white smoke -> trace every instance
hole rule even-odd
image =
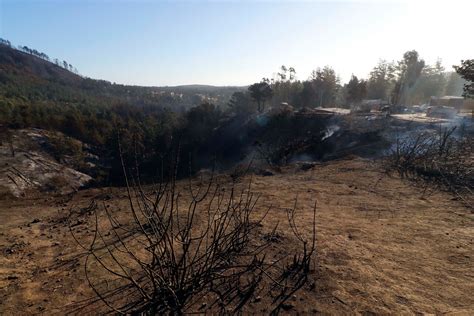
[[[326,128],[326,132],[322,139],[323,140],[324,140],[330,137],[336,132],[340,130],[340,127],[337,125],[331,125]]]

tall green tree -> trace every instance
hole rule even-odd
[[[234,92],[231,97],[228,104],[230,111],[239,116],[248,116],[254,113],[257,109],[249,94],[249,93],[238,91],[240,92]]]
[[[411,90],[407,93],[406,100],[407,104],[419,104],[423,103],[428,102],[430,98],[434,96],[437,97],[443,96],[446,84],[446,79],[445,70],[442,64],[440,59],[438,59],[434,66],[426,65],[423,69],[419,78]]]
[[[340,81],[334,70],[330,66],[326,66],[323,68],[318,68],[312,72],[308,82],[303,83],[303,86],[301,96],[303,106],[312,107],[327,107],[335,105],[337,96],[340,89]]]
[[[268,100],[273,96],[273,91],[269,83],[269,79],[263,79],[261,82],[255,83],[251,85],[248,89],[250,93],[251,98],[257,103],[257,108],[260,113],[264,112],[265,102]]]
[[[390,91],[392,90],[395,83],[395,66],[392,61],[391,63],[384,60],[380,60],[376,66],[372,70],[369,76],[367,83],[367,97],[370,99],[380,99],[390,101]]]
[[[283,65],[280,69],[275,78],[271,80],[271,87],[273,91],[273,96],[271,100],[272,106],[278,106],[282,103],[285,102],[295,106],[299,106],[300,100],[300,95],[302,88],[302,83],[296,80],[296,72],[295,68]]]
[[[350,104],[357,103],[363,100],[367,95],[367,84],[365,80],[359,80],[356,76],[352,75],[351,79],[345,87],[346,95],[346,103],[350,105]]]
[[[422,59],[420,59],[418,52],[415,50],[405,52],[402,60],[398,62],[397,68],[398,76],[398,80],[393,92],[393,103],[399,105],[407,103],[407,98],[409,94],[414,87],[421,74],[423,69],[425,66],[425,61]]]
[[[470,59],[466,60],[461,60],[461,65],[457,66],[454,66],[454,68],[459,75],[464,79],[467,81],[464,85],[463,92],[463,96],[467,98],[474,98],[474,59]]]

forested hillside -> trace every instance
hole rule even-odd
[[[8,41],[3,40],[0,46],[0,123],[12,128],[35,127],[61,131],[68,135],[93,144],[100,145],[105,144],[115,127],[141,127],[145,125],[153,129],[158,117],[174,116],[173,112],[181,112],[205,102],[211,102],[217,106],[224,106],[233,92],[243,89],[236,87],[189,86],[159,88],[152,87],[127,86],[83,77],[71,71],[73,67],[65,61],[64,64],[50,62],[48,57],[44,54],[28,48],[20,50],[10,46]]]

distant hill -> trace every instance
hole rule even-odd
[[[5,45],[0,45],[0,71],[8,73],[16,73],[20,75],[32,76],[46,80],[51,80],[61,82],[66,84],[79,85],[83,78],[78,75],[55,64],[48,61]]]
[[[211,85],[193,84],[188,85],[168,86],[159,87],[156,88],[163,91],[172,91],[186,93],[195,93],[216,94],[220,94],[218,93],[224,94],[227,92],[233,92],[242,90],[247,89],[247,86],[215,86]]]
[[[236,91],[245,89],[245,87],[223,87],[207,85],[186,85],[171,87],[147,87],[116,84],[103,80],[99,80],[83,77],[54,63],[34,55],[29,54],[4,44],[0,44],[0,95],[14,95],[30,99],[33,91],[37,99],[53,99],[57,97],[63,98],[63,93],[80,98],[88,97],[111,98],[112,100],[126,102],[132,104],[150,104],[174,108],[179,110],[197,105],[208,98],[212,102],[218,105],[225,105],[232,94]],[[50,92],[46,96],[42,93],[46,91]],[[29,88],[26,92],[24,88]]]

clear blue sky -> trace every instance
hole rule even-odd
[[[225,85],[245,85],[273,75],[282,64],[295,67],[298,79],[306,79],[313,68],[328,65],[334,67],[344,82],[353,74],[365,77],[380,58],[390,60],[399,59],[406,50],[416,49],[427,62],[434,63],[439,56],[447,68],[463,59],[474,58],[474,43],[472,36],[474,1],[341,1],[325,2],[267,1],[263,2],[245,1],[223,1],[217,2],[191,1],[183,2],[167,1],[74,1],[70,0],[42,1],[0,0],[0,37],[8,39],[15,45],[21,44],[44,52],[50,56],[66,60],[78,68],[82,75],[124,84],[149,85],[206,84]]]

